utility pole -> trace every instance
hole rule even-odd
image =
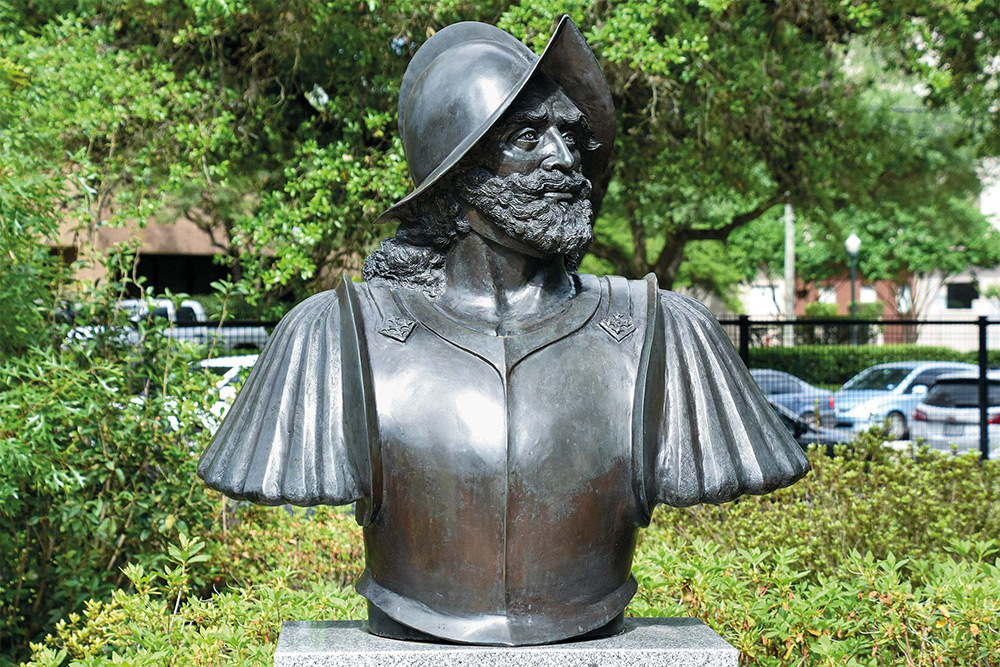
[[[793,206],[786,202],[784,213],[785,234],[784,259],[785,307],[785,320],[792,320],[795,316],[795,290],[796,286],[795,267],[795,224]],[[783,343],[785,347],[794,347],[794,325],[786,324],[784,328]]]
[[[861,240],[853,231],[845,242],[845,247],[850,259],[850,275],[851,293],[850,316],[852,320],[857,318],[856,291],[857,258],[861,245]],[[857,325],[852,322],[850,332],[852,345],[857,345]]]

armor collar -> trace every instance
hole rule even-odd
[[[487,361],[503,376],[508,375],[515,365],[530,354],[577,331],[593,318],[601,299],[601,288],[597,279],[590,275],[579,275],[580,293],[570,300],[569,306],[560,313],[546,318],[530,326],[499,336],[494,333],[475,329],[447,315],[419,290],[391,290],[387,287],[375,288],[391,291],[396,304],[409,313],[410,317],[419,322],[445,340]]]

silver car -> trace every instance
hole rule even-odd
[[[921,440],[931,448],[944,451],[975,452],[980,448],[979,376],[977,372],[942,375],[915,409],[912,417],[911,428],[913,438]],[[987,375],[987,403],[989,458],[995,460],[1000,459],[1000,371],[990,371]]]
[[[795,414],[796,418],[812,425],[832,428],[836,423],[833,395],[831,391],[814,386],[795,376],[782,371],[771,369],[750,369],[750,373],[772,405],[780,405]]]
[[[849,380],[834,395],[838,426],[852,428],[856,433],[881,424],[887,424],[888,434],[892,439],[904,439],[909,435],[910,421],[913,411],[940,375],[965,371],[978,372],[978,367],[972,364],[952,362],[916,361],[880,364],[866,369]]]

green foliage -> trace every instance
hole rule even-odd
[[[885,53],[892,64],[902,64],[903,68],[918,75],[927,85],[925,105],[934,110],[959,108],[967,122],[966,133],[979,140],[977,146],[984,155],[995,155],[996,147],[1000,142],[1000,125],[996,121],[996,101],[1000,95],[1000,74],[995,65],[995,57],[1000,48],[1000,13],[987,2],[957,0],[946,2],[934,2],[926,0],[901,0],[893,3],[871,3],[870,9],[879,15],[879,38],[891,47]],[[923,20],[898,20],[917,16]]]
[[[978,352],[961,352],[951,348],[900,344],[896,345],[802,345],[794,347],[750,347],[750,367],[755,368],[770,368],[789,372],[811,383],[825,385],[839,385],[863,370],[876,364],[900,361],[937,361],[977,363]],[[992,367],[1000,366],[1000,350],[988,350],[988,364]]]
[[[804,317],[811,319],[823,319],[832,318],[840,316],[838,304],[830,303],[815,302],[806,305],[804,311]]]
[[[887,153],[885,170],[860,200],[844,201],[832,211],[796,209],[796,270],[799,280],[818,281],[845,275],[849,261],[843,245],[847,235],[855,231],[863,243],[858,258],[859,277],[869,282],[887,280],[900,291],[907,287],[910,297],[894,305],[897,313],[919,318],[931,304],[935,293],[919,283],[936,271],[950,276],[973,267],[992,267],[1000,263],[1000,234],[977,208],[974,194],[979,190],[977,162],[969,145],[963,143],[967,127],[955,114],[920,112],[921,98],[908,91],[919,83],[913,79],[880,80],[881,103],[906,111],[891,118],[887,145],[879,148]],[[749,280],[759,271],[780,275],[784,254],[784,224],[776,214],[764,216],[732,234],[726,252]],[[851,60],[883,73],[884,62],[865,62],[866,50],[856,47]]]
[[[880,302],[870,303],[856,303],[856,312],[854,316],[840,314],[838,304],[815,302],[805,306],[804,313],[804,319],[839,319],[847,321],[854,319],[866,320],[881,319],[883,315],[885,304]]]
[[[852,319],[865,320],[877,320],[882,318],[885,304],[881,302],[855,304],[855,315],[840,315],[836,304],[814,302],[805,306],[803,320],[815,319],[843,321],[842,325],[827,325],[809,326],[807,321],[794,327],[795,345],[841,345],[849,343],[864,345],[874,342],[877,336],[884,327],[877,325],[849,325]]]
[[[242,504],[236,509],[227,502],[222,514],[217,514],[213,531],[205,535],[211,555],[211,563],[202,576],[220,588],[230,585],[247,585],[267,580],[271,573],[283,568],[289,572],[287,580],[290,585],[303,585],[309,581],[320,581],[346,587],[360,577],[363,567],[361,530],[347,508],[320,507],[287,512],[265,507]]]
[[[659,508],[654,518],[656,539],[677,545],[704,538],[727,550],[750,548],[783,550],[793,548],[808,566],[807,578],[835,577],[852,552],[871,553],[880,561],[892,553],[901,558],[929,558],[946,551],[958,540],[990,540],[1000,535],[1000,464],[981,465],[976,455],[942,456],[919,448],[901,454],[883,446],[884,437],[877,433],[862,433],[854,444],[837,446],[833,458],[811,450],[812,473],[795,485],[764,496],[746,496],[726,505],[701,505],[685,509]]]
[[[6,349],[16,349],[27,345],[45,324],[47,310],[51,309],[55,299],[52,288],[64,276],[59,262],[38,242],[55,235],[58,225],[57,206],[61,175],[49,173],[49,161],[55,159],[54,147],[57,143],[54,128],[36,128],[25,119],[32,117],[32,108],[40,102],[38,90],[32,85],[29,69],[10,58],[6,37],[0,32],[0,93],[0,255],[3,259],[3,269],[0,274],[0,355]]]
[[[612,87],[619,119],[618,151],[592,251],[619,273],[635,278],[653,270],[664,287],[683,283],[716,290],[732,284],[734,270],[745,280],[781,261],[781,222],[775,204],[790,200],[804,233],[797,244],[805,270],[827,277],[844,269],[843,240],[857,224],[872,252],[862,258],[863,274],[902,281],[931,267],[998,263],[996,235],[970,204],[980,187],[974,176],[977,155],[993,153],[981,139],[995,134],[996,70],[988,54],[996,52],[996,15],[982,3],[941,3],[917,0],[889,4],[858,1],[755,3],[682,1],[588,4],[573,0],[532,0],[508,9],[500,23],[540,47],[555,17],[566,11],[584,27]],[[914,86],[934,88],[946,77],[925,63],[930,49],[949,47],[938,53],[942,68],[964,71],[963,85],[943,88],[936,102],[910,92]],[[886,246],[891,237],[912,247],[894,256]],[[710,244],[731,239],[736,247],[715,253]]]
[[[627,611],[632,616],[698,616],[744,653],[743,664],[758,666],[940,664],[994,665],[1000,655],[1000,598],[1000,544],[995,540],[1000,520],[1000,466],[968,456],[950,456],[924,451],[900,454],[880,449],[881,440],[870,435],[853,450],[840,450],[834,459],[810,451],[813,472],[796,486],[767,496],[744,498],[726,505],[659,510],[640,543],[633,569],[640,589]],[[84,611],[62,620],[53,634],[35,647],[29,667],[124,665],[269,665],[282,620],[363,619],[365,602],[352,590],[340,587],[340,576],[358,573],[358,554],[337,545],[358,540],[358,530],[344,513],[324,510],[313,514],[256,509],[240,516],[241,524],[204,542],[181,536],[159,570],[129,565],[125,570],[133,590],[115,592],[109,600],[88,602]],[[250,572],[237,587],[204,600],[189,593],[197,588],[196,571],[231,567],[218,561],[242,554],[246,560],[230,569]],[[312,560],[331,544],[335,546],[325,561]],[[213,553],[209,563],[194,564],[204,553]],[[283,547],[282,556],[256,555]],[[228,543],[220,548],[211,544],[222,536]]]
[[[982,667],[996,665],[1000,652],[1000,631],[996,622],[1000,607],[995,591],[1000,584],[1000,546],[996,541],[956,544],[952,548],[963,556],[955,561],[950,554],[936,554],[923,559],[902,559],[889,554],[884,560],[854,551],[841,560],[837,577],[805,578],[813,563],[798,550],[754,547],[726,550],[699,537],[686,545],[669,542],[648,543],[644,548],[646,556],[635,564],[640,591],[628,610],[633,615],[697,616],[742,652],[741,665],[776,667],[806,664],[851,667],[894,665],[934,666],[959,664]]]
[[[399,81],[410,56],[436,29],[460,19],[498,22],[540,49],[560,13],[569,12],[585,30],[613,89],[620,129],[613,171],[596,187],[608,190],[588,268],[636,277],[653,270],[665,285],[693,285],[731,297],[732,284],[774,264],[780,225],[774,205],[789,196],[802,223],[801,275],[826,275],[844,268],[839,245],[853,226],[864,236],[863,275],[903,282],[925,270],[996,262],[995,238],[969,203],[979,190],[973,172],[975,157],[995,148],[997,76],[989,56],[996,52],[996,17],[983,2],[939,2],[935,0],[753,3],[683,0],[587,4],[575,0],[469,3],[246,1],[183,0],[168,3],[127,0],[38,3],[6,0],[0,7],[0,250],[16,269],[0,274],[0,295],[7,308],[27,312],[0,320],[5,345],[21,348],[57,299],[46,286],[65,268],[39,248],[66,218],[81,225],[84,239],[93,228],[126,220],[170,222],[183,215],[209,233],[252,305],[271,313],[280,297],[300,298],[357,267],[384,230],[371,229],[370,222],[410,187],[393,118]]]
[[[130,593],[115,591],[107,601],[89,601],[83,611],[60,622],[45,646],[36,646],[31,667],[50,667],[116,664],[149,667],[181,665],[271,665],[281,621],[288,619],[357,619],[365,617],[363,600],[353,591],[329,582],[314,582],[301,588],[289,585],[290,572],[283,568],[270,572],[262,582],[205,599],[182,596],[191,583],[183,564],[153,570],[130,564],[125,570],[133,589]]]
[[[277,297],[302,297],[333,278],[334,270],[356,269],[380,232],[368,223],[409,188],[401,148],[393,123],[399,79],[414,48],[441,24],[496,15],[494,6],[437,4],[329,2],[206,2],[195,0],[168,3],[83,1],[78,3],[19,7],[0,4],[0,72],[12,72],[0,85],[15,93],[10,114],[24,117],[11,134],[22,143],[35,134],[48,138],[43,155],[22,170],[25,179],[49,176],[57,201],[77,201],[82,194],[62,181],[84,179],[90,212],[82,221],[89,228],[108,224],[107,218],[170,222],[183,215],[206,232],[244,286],[251,305],[270,309]],[[28,248],[46,236],[21,240]]]
[[[0,499],[0,551],[8,556],[0,589],[0,633],[4,655],[25,649],[27,640],[92,597],[104,598],[125,581],[121,568],[127,561],[152,566],[162,561],[166,544],[181,532],[199,531],[211,521],[212,501],[195,473],[197,457],[205,442],[201,419],[217,396],[206,373],[186,373],[192,354],[178,343],[140,325],[143,340],[137,348],[117,343],[120,320],[109,319],[92,339],[61,345],[43,342],[50,331],[35,332],[41,344],[0,360]]]
[[[42,244],[66,243],[85,246],[92,231],[101,226],[119,226],[132,219],[142,225],[162,205],[163,193],[150,190],[156,174],[190,151],[191,126],[180,119],[203,115],[200,131],[216,135],[226,116],[204,107],[214,96],[208,83],[195,77],[177,77],[167,62],[151,60],[143,49],[111,48],[113,30],[100,20],[90,24],[71,13],[19,28],[33,16],[2,3],[0,7],[0,72],[0,130],[0,249],[6,268],[0,275],[0,353],[23,351],[51,321],[58,301],[80,297],[81,286],[67,286],[70,270],[104,263],[103,253],[90,258],[85,248],[77,265],[71,268]],[[60,225],[67,227],[60,240]]]

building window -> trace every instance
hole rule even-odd
[[[140,253],[136,270],[137,275],[145,279],[144,287],[152,287],[157,295],[168,289],[175,293],[184,293],[193,295],[212,294],[211,282],[231,278],[228,269],[214,261],[213,255],[196,255]],[[140,287],[132,285],[131,296],[141,296]]]
[[[973,301],[979,297],[978,289],[975,282],[957,282],[946,284],[946,305],[947,309],[971,309]]]
[[[878,302],[878,297],[876,289],[871,286],[861,286],[858,301],[861,303],[874,303]]]
[[[837,304],[837,295],[835,287],[825,286],[818,287],[818,302],[826,304]]]

